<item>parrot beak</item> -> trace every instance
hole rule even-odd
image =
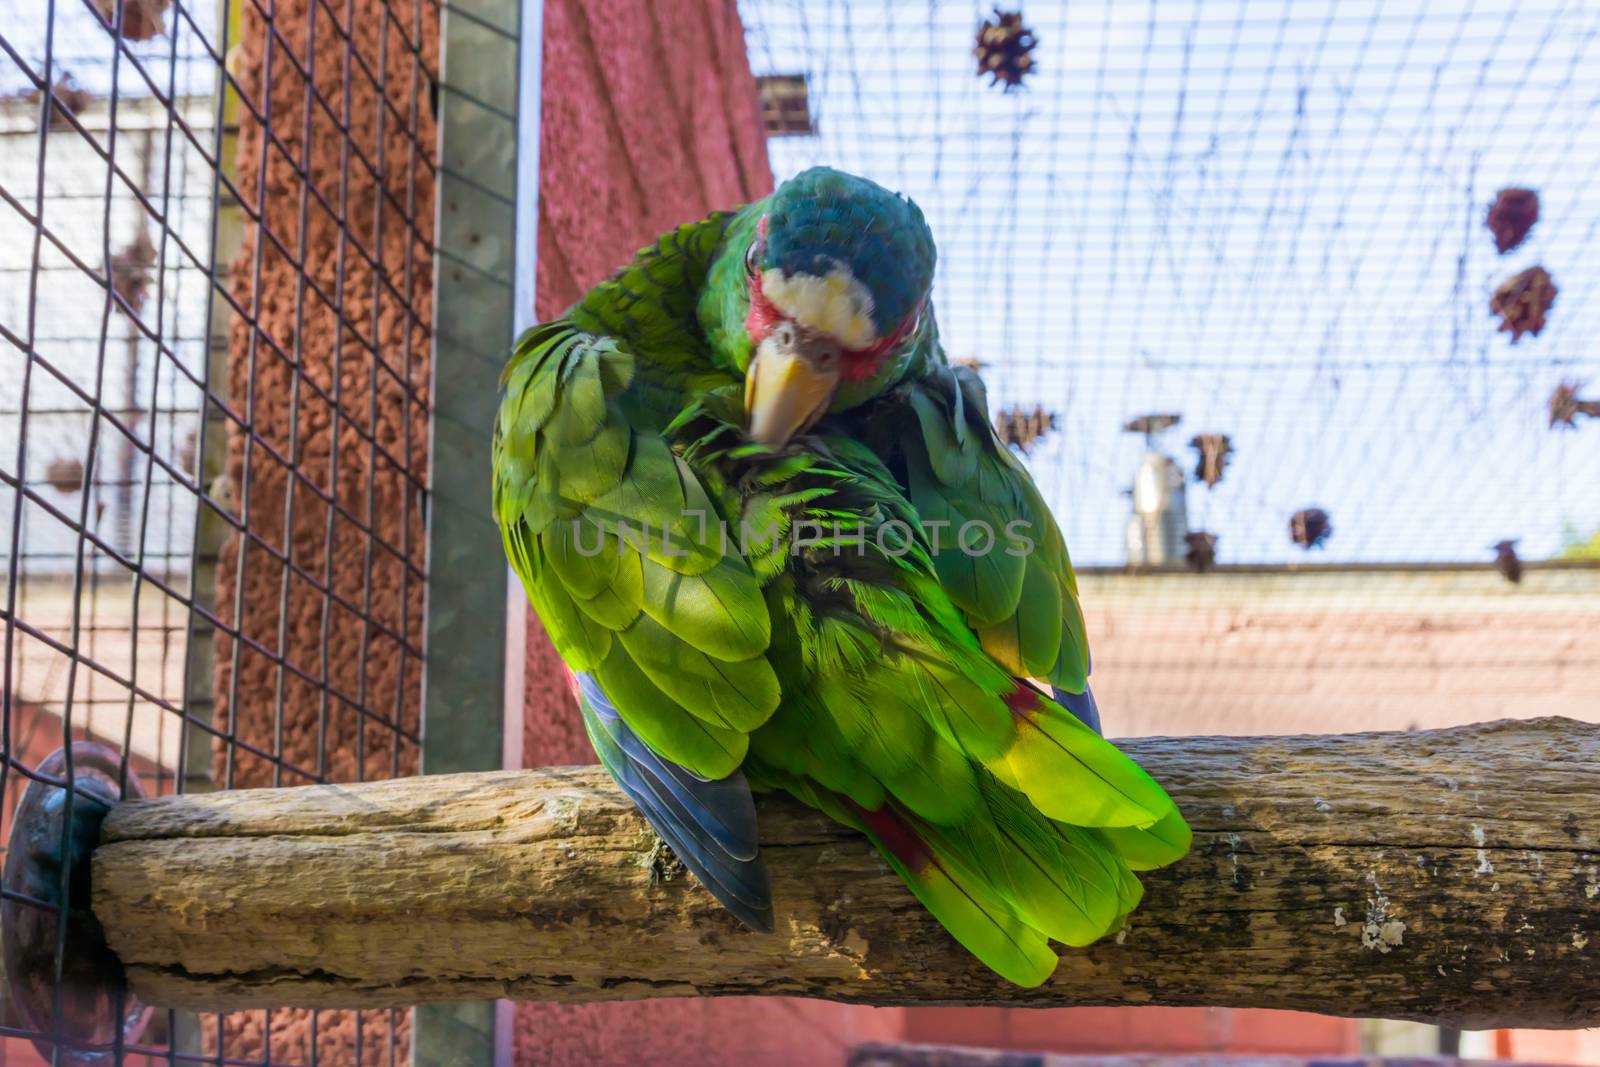
[[[777,449],[821,418],[829,406],[839,379],[840,346],[825,335],[810,333],[786,321],[761,342],[746,372],[745,407],[751,439]]]

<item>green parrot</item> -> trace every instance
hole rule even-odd
[[[1187,852],[1191,833],[1172,800],[1145,772],[1099,735],[1083,616],[1064,539],[1026,470],[994,434],[978,375],[945,361],[930,302],[936,246],[917,205],[864,178],[813,167],[744,209],[716,213],[667,233],[557,319],[527,331],[508,360],[494,442],[494,507],[508,557],[557,649],[576,676],[583,720],[601,762],[688,868],[739,920],[760,931],[773,928],[770,882],[759,854],[753,791],[782,790],[866,835],[919,900],[978,959],[1011,982],[1035,987],[1058,965],[1049,940],[1082,947],[1119,928],[1143,893],[1135,872],[1169,864]]]

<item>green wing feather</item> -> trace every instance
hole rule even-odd
[[[721,535],[721,515],[695,472],[638,413],[638,369],[628,345],[616,338],[588,333],[564,321],[530,331],[519,343],[504,377],[506,390],[496,434],[495,509],[509,558],[562,657],[576,669],[594,671],[628,725],[659,754],[706,778],[723,777],[738,767],[746,754],[749,733],[770,718],[780,701],[780,685],[766,654],[772,629],[762,589],[746,560]]]
[[[921,516],[944,523],[934,562],[942,586],[964,613],[990,656],[1018,676],[1044,679],[1068,692],[1081,693],[1086,685],[1089,662],[1086,631],[1067,548],[1053,517],[1024,468],[992,432],[982,383],[972,370],[939,365],[898,391],[898,399],[914,412],[919,433],[897,444],[903,449],[911,501]],[[976,522],[966,547],[976,549],[985,529],[992,532],[995,547],[984,553],[963,551],[959,538],[963,523]]]

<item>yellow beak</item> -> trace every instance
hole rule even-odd
[[[796,434],[810,427],[827,411],[839,378],[838,348],[809,344],[795,345],[792,331],[780,330],[762,342],[748,367],[746,377],[745,404],[750,438],[773,448],[782,447]]]

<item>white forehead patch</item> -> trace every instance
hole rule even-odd
[[[833,266],[825,276],[819,277],[798,273],[785,277],[781,269],[771,268],[762,273],[762,290],[765,295],[783,314],[804,326],[830,335],[850,350],[871,348],[879,339],[872,318],[874,303],[871,293],[852,273],[844,263],[833,260]]]

